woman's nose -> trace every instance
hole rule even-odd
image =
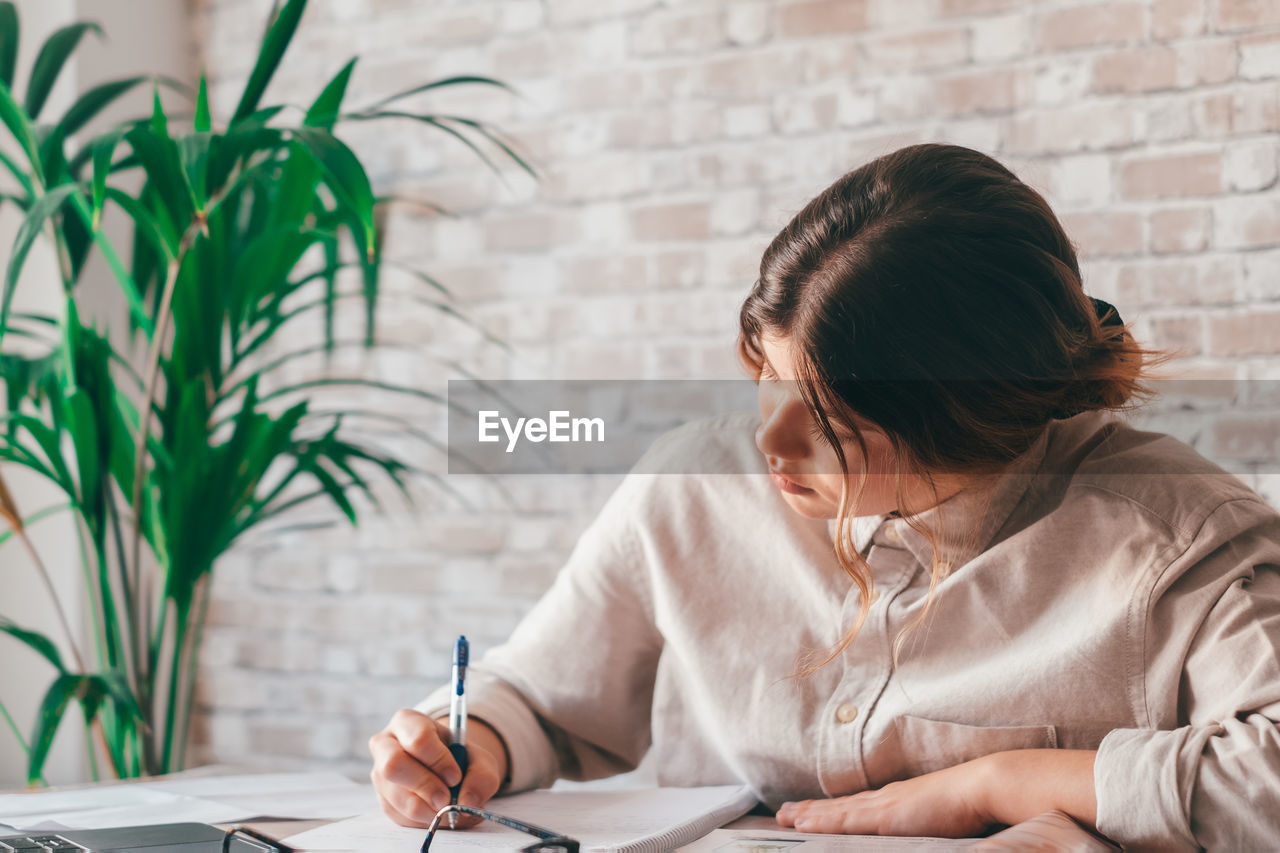
[[[767,457],[774,457],[782,459],[798,459],[803,457],[807,451],[803,438],[803,430],[797,422],[795,415],[788,406],[778,406],[762,417],[762,421],[755,433],[755,443],[760,452]]]

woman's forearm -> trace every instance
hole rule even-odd
[[[1094,784],[1093,769],[1096,752],[1092,750],[1029,749],[995,753],[982,760],[986,762],[983,785],[982,804],[993,822],[1012,825],[1052,810],[1061,811],[1089,827],[1096,827],[1097,803]]]

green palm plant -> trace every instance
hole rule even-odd
[[[28,754],[28,780],[37,784],[58,726],[73,703],[82,708],[91,761],[101,751],[118,777],[166,772],[183,766],[198,652],[214,562],[248,531],[312,501],[328,501],[356,523],[355,491],[376,505],[375,480],[389,481],[408,497],[407,477],[423,472],[349,434],[342,417],[363,411],[327,412],[313,407],[313,393],[326,385],[347,384],[439,400],[426,391],[362,379],[288,380],[289,365],[346,344],[376,346],[375,314],[383,265],[380,206],[360,159],[333,132],[339,122],[406,117],[448,133],[496,169],[484,146],[533,175],[532,170],[493,127],[464,117],[407,111],[399,106],[410,95],[458,85],[506,86],[487,77],[451,77],[414,87],[359,111],[343,111],[355,59],[343,66],[293,124],[285,107],[260,103],[305,10],[306,0],[289,0],[274,10],[244,92],[226,126],[214,127],[203,76],[195,93],[193,114],[179,126],[155,94],[152,115],[118,125],[71,150],[72,137],[106,106],[137,85],[179,85],[150,77],[111,81],[86,92],[58,121],[40,123],[44,101],[67,57],[96,24],[78,23],[54,32],[37,55],[23,101],[13,91],[19,19],[12,3],[0,2],[0,116],[21,154],[0,158],[17,189],[0,197],[23,210],[0,292],[0,341],[23,339],[25,354],[0,350],[7,409],[0,435],[0,463],[20,466],[55,484],[66,500],[26,515],[0,478],[0,512],[54,594],[26,527],[48,516],[70,511],[82,546],[84,592],[90,604],[92,655],[79,651],[74,629],[61,609],[59,632],[40,631],[0,616],[0,629],[42,655],[56,670],[28,739],[1,702],[0,712]],[[127,303],[131,328],[115,338],[81,322],[76,289],[88,256],[99,251]],[[29,252],[42,237],[56,248],[66,308],[61,318],[13,311],[13,295]],[[319,311],[325,321],[323,344],[287,348],[292,324]],[[422,301],[462,319],[448,290],[423,271],[407,269],[431,291]],[[120,251],[101,228],[107,210],[120,210],[132,230],[128,253]],[[363,336],[352,343],[335,337],[335,320],[354,303],[362,314]]]

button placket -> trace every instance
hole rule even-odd
[[[885,605],[869,617],[864,629],[870,635],[868,643],[860,649],[869,662],[874,661],[876,672],[869,686],[864,688],[861,706],[852,725],[855,751],[854,766],[858,775],[858,790],[865,790],[870,784],[866,771],[863,754],[863,738],[867,721],[892,677],[892,643],[890,636],[889,611],[893,601],[910,585],[919,567],[912,553],[904,548],[874,547],[868,559],[876,573],[888,582],[884,595]]]
[[[862,740],[867,718],[890,678],[891,644],[888,638],[887,605],[872,611],[856,639],[841,655],[842,676],[826,707],[825,723],[820,724],[820,753],[817,764],[819,782],[827,795],[838,795],[866,788],[869,784],[862,756]],[[867,556],[876,580],[876,590],[871,599],[873,605],[883,598],[889,603],[910,583],[916,568],[914,557],[907,549],[873,546]],[[858,590],[852,589],[846,598],[842,613],[843,625],[851,625],[857,616],[859,605]]]

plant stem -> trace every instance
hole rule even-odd
[[[180,736],[177,763],[177,770],[184,770],[191,714],[194,701],[194,693],[198,664],[198,651],[201,647],[203,630],[206,622],[211,598],[212,574],[211,570],[204,575],[200,585],[198,614],[194,627],[194,636],[191,644],[192,652],[188,661],[187,676],[183,689],[183,711],[179,728]]]
[[[3,702],[4,701],[0,701],[0,715],[3,715],[10,729],[24,752],[29,755],[29,746]]]
[[[134,446],[135,460],[131,507],[134,524],[131,553],[134,581],[133,587],[136,592],[142,617],[136,642],[138,650],[145,649],[151,635],[150,606],[151,596],[150,583],[145,583],[141,562],[141,509],[147,442],[152,414],[152,403],[158,379],[161,350],[170,324],[172,298],[186,252],[192,243],[198,230],[193,223],[184,233],[177,255],[168,262],[165,285],[156,319],[156,327],[148,348],[147,365],[144,376],[143,399],[139,430]]]
[[[120,524],[118,510],[109,481],[103,480],[103,500],[111,527],[111,531],[115,544],[117,567],[120,575],[123,612],[127,615],[133,614],[135,603],[128,580],[127,565],[125,561],[123,534]],[[138,651],[127,643],[122,643],[123,647],[129,650],[130,654],[121,656],[126,668],[125,673],[127,679],[135,678],[138,666],[136,658]]]
[[[150,638],[149,653],[149,670],[154,680],[154,675],[159,669],[159,659],[163,643],[169,606],[167,600],[162,600],[156,628]],[[149,693],[154,692],[154,683],[149,681],[148,688]]]
[[[4,718],[10,729],[17,740],[24,753],[28,755],[30,751],[29,746],[3,702],[0,700],[0,713]],[[42,775],[37,781],[47,787],[49,785]]]
[[[96,752],[96,748],[93,739],[93,730],[91,726],[86,726],[85,731],[86,751],[88,754],[92,781],[96,782],[100,781],[100,777],[97,763]]]
[[[105,666],[105,657],[102,638],[104,633],[103,624],[105,613],[100,613],[99,601],[93,595],[94,587],[90,572],[90,564],[87,546],[85,542],[85,532],[79,521],[79,513],[73,513],[73,521],[77,536],[77,544],[80,549],[82,573],[86,591],[89,595],[90,613],[96,659],[100,666]]]
[[[133,686],[134,695],[139,707],[145,714],[144,693],[140,675],[141,669],[139,662],[140,651],[132,642],[135,633],[132,629],[132,621],[136,614],[135,603],[128,581],[127,565],[125,561],[123,532],[120,525],[118,509],[110,485],[104,482],[104,502],[111,524],[111,532],[116,548],[118,570],[122,587],[123,607],[123,618],[127,624],[120,637],[122,647],[130,653],[121,656],[125,663],[125,681]],[[123,769],[123,773],[131,777],[137,773],[127,767],[128,735],[136,726],[135,721],[116,720],[114,743],[115,750],[118,754],[118,765]]]
[[[190,611],[183,608],[178,608],[175,602],[174,641],[170,679],[168,687],[168,699],[166,707],[166,726],[164,734],[164,747],[161,762],[162,772],[172,772],[171,759],[176,731],[178,686],[186,642]]]
[[[79,672],[86,672],[85,665],[77,645],[76,640],[60,598],[55,589],[47,569],[24,530],[17,530],[16,534],[34,563],[41,578],[54,604],[57,615],[62,628],[65,633]]]
[[[100,228],[94,228],[92,213],[86,201],[79,192],[74,192],[69,197],[85,225],[93,236],[94,243],[100,251],[113,274],[122,285],[133,318],[150,338],[152,330],[152,322],[146,312],[145,303],[136,283],[116,252],[113,245]]]
[[[123,767],[122,763],[118,762],[113,754],[110,741],[107,737],[100,712],[94,719],[91,727],[101,743],[104,753],[112,760],[112,768],[117,778],[125,778],[122,774]],[[94,766],[95,782],[97,778],[96,759],[90,742],[90,761]]]

